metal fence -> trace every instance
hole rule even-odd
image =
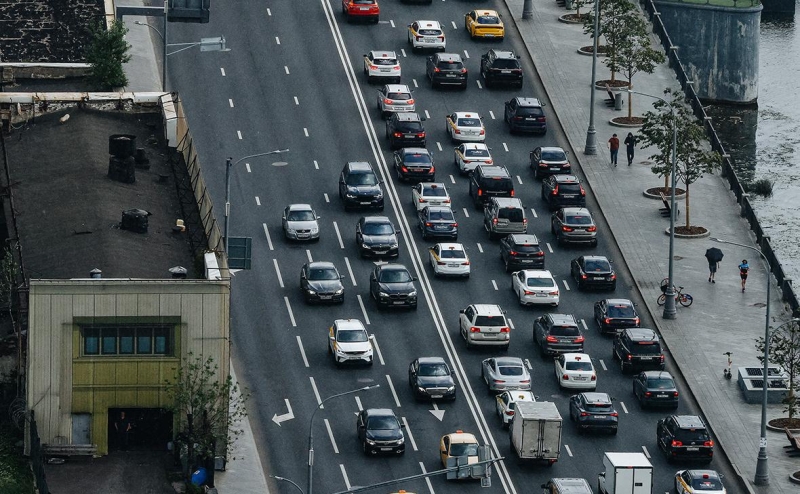
[[[29,454],[37,490],[39,494],[49,494],[49,491],[46,479],[44,466],[45,458],[42,449],[33,410],[29,411],[30,416],[28,421],[30,450]]]
[[[654,32],[659,38],[667,54],[670,65],[674,70],[689,103],[695,115],[704,125],[705,131],[713,149],[722,155],[722,176],[726,179],[740,206],[740,213],[748,222],[756,237],[756,242],[769,262],[771,270],[781,289],[783,301],[789,304],[793,314],[798,314],[800,307],[797,295],[793,290],[792,281],[785,273],[781,263],[772,247],[770,237],[766,235],[750,202],[749,197],[737,175],[732,165],[730,155],[726,152],[714,126],[694,88],[693,84],[686,84],[690,80],[680,58],[677,47],[672,41],[666,30],[661,18],[661,13],[657,10],[653,0],[640,0],[641,4],[649,16],[652,23]]]

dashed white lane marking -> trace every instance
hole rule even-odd
[[[351,490],[351,485],[346,472],[345,468],[343,464],[339,464],[340,468],[347,490]]]
[[[385,365],[385,362],[382,356],[382,352],[381,351],[376,337],[373,337],[373,338],[372,342],[375,349],[375,351],[378,355],[379,359],[381,365]]]
[[[452,174],[450,175],[449,176],[452,184],[456,184],[456,181],[453,175]]]
[[[438,141],[437,140],[436,144],[439,151],[441,152],[443,149],[440,142]]]
[[[524,359],[523,361],[527,369],[532,370],[532,365],[529,360],[530,359]]]
[[[401,55],[404,57],[407,57],[406,53],[404,49],[399,50],[401,51]]]
[[[357,299],[363,315],[365,320],[365,324],[369,325],[371,324],[365,307],[362,298],[360,294],[357,294]]]
[[[495,280],[493,280],[495,279],[491,280],[492,285],[495,291],[499,290],[498,289],[498,287]]]
[[[428,110],[426,110],[424,111],[426,118],[426,119],[430,119],[431,118],[429,113]]]
[[[425,477],[425,481],[429,490],[430,494],[435,494],[432,484],[430,480],[430,477]],[[419,462],[419,465],[423,474],[427,473],[423,462]]]
[[[508,152],[509,150],[509,149],[506,143],[504,142],[503,141],[502,145],[505,151]]]
[[[518,181],[518,182],[521,186],[523,183],[523,182],[520,176],[518,174],[516,177]]]
[[[570,291],[570,288],[568,284],[566,279],[565,278],[562,282],[564,286],[567,291]]]
[[[389,387],[396,404],[397,408],[401,407],[401,405],[390,375],[387,374],[386,376]]]
[[[416,79],[412,79],[412,83],[415,88],[418,88],[419,87]]]
[[[310,367],[304,349],[301,339],[301,338],[298,334],[296,337],[299,348],[304,364],[305,367],[308,368]]]
[[[494,115],[493,111],[490,110],[489,113],[491,119],[496,119],[495,115]]]
[[[280,45],[281,44],[279,39],[280,38],[276,36],[275,39],[277,45]]]
[[[580,322],[584,330],[584,331],[588,330],[587,324],[586,323],[584,319],[581,319]]]
[[[546,243],[547,248],[548,248],[549,253],[553,253],[554,252],[550,243],[548,243],[550,242]]]
[[[479,252],[483,253],[483,249],[480,243],[477,243],[477,245]]]
[[[467,208],[463,208],[463,211],[465,218],[469,218],[469,214]]]
[[[344,259],[353,287],[357,286],[357,283],[355,278],[348,258],[346,256]]]
[[[453,29],[458,29],[456,24],[455,21],[451,21],[451,23],[453,27]]]
[[[482,89],[483,86],[482,85],[480,81],[476,79],[476,83],[478,87],[478,89]]]
[[[220,69],[221,73],[221,76],[225,77],[226,76],[225,69],[221,67]]]
[[[344,247],[338,226],[337,222],[334,221],[333,223],[337,238],[341,249],[344,249]]]
[[[293,98],[296,105],[299,105],[299,101],[297,96],[294,96]]]
[[[515,327],[512,320],[509,318],[508,320],[507,318],[509,325],[510,329],[514,330],[515,328]]]
[[[532,215],[534,218],[538,218],[538,216],[535,209],[534,208],[530,208]]]
[[[284,288],[284,284],[281,273],[279,267],[277,259],[273,259],[273,262],[276,273],[278,278],[279,284],[281,288]]]
[[[324,421],[330,440],[332,444],[335,455],[336,454],[340,453],[339,452],[337,445],[335,441],[331,427],[328,419],[326,418]]]
[[[319,165],[317,161],[318,160],[313,160],[314,167],[318,170],[319,169]],[[324,195],[327,197],[327,194]]]
[[[650,454],[646,447],[643,444],[642,449],[646,457],[649,459],[651,458]]]
[[[232,109],[234,106],[234,104],[232,99],[229,99],[229,105]]]
[[[465,51],[464,49],[464,54],[466,59],[467,59],[471,58],[469,56],[469,54],[466,49]]]
[[[311,251],[308,248],[306,251],[307,255],[307,258],[310,264],[311,263],[313,262]]]
[[[404,417],[401,417],[402,422],[405,427],[405,432],[407,436],[408,436],[411,443],[412,448],[414,451],[418,451],[418,449],[412,433],[411,432],[410,428],[406,419],[406,417],[402,416]]]
[[[304,127],[303,130],[305,137],[309,137],[309,133],[307,128]]]
[[[284,68],[286,75],[289,75],[290,73],[288,66],[284,66]]]
[[[251,173],[251,169],[250,164],[246,162],[245,164],[247,172],[247,173]]]
[[[624,402],[620,402],[620,406],[622,407],[624,413],[627,414],[629,413],[627,408]]]
[[[260,199],[258,196],[255,196],[255,201],[258,206],[261,206]]]
[[[395,27],[394,21],[390,19],[390,21],[389,22],[392,28],[396,28]]]
[[[288,297],[284,297],[285,302],[287,310],[289,314],[292,327],[296,327],[296,323],[290,303]]]
[[[273,15],[271,13],[271,9],[269,8],[267,8],[267,15],[269,16]]]
[[[360,399],[359,396],[356,395],[354,398],[359,412],[363,410],[363,407]]]
[[[271,239],[268,229],[267,224],[263,222],[263,227],[266,238],[268,243],[269,249],[271,251],[275,250],[274,249]]]
[[[567,444],[564,445],[564,446],[567,452],[568,456],[573,457],[571,450]]]
[[[600,359],[599,362],[601,366],[601,368],[605,371],[607,371],[608,370],[606,365],[603,359]]]
[[[329,203],[330,201],[327,193],[324,193],[324,198],[326,203]]]
[[[309,377],[316,400],[320,409],[324,409],[324,406],[322,405],[322,401],[319,393],[313,376],[309,376]]]
[[[240,130],[237,130],[237,135],[239,140],[242,140],[243,139],[242,134]]]

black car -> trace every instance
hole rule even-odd
[[[435,88],[441,85],[454,85],[458,86],[462,89],[466,89],[468,82],[468,70],[464,65],[460,55],[453,53],[438,53],[427,57],[426,65],[426,73],[432,87]]]
[[[388,217],[382,216],[371,216],[360,218],[356,226],[356,242],[361,257],[374,256],[397,258],[399,254],[398,232]]]
[[[491,197],[514,197],[514,185],[513,180],[507,169],[504,167],[493,165],[478,165],[470,176],[470,184],[469,194],[476,208],[481,210],[488,203]]]
[[[426,133],[422,123],[425,119],[416,113],[393,113],[388,119],[386,123],[386,137],[389,141],[389,145],[391,149],[396,149],[406,146],[415,146],[424,148],[426,145]]]
[[[616,274],[611,265],[610,261],[604,256],[581,256],[571,261],[571,275],[576,282],[579,290],[591,288],[599,288],[614,291],[616,287]]]
[[[672,461],[678,459],[686,459],[699,460],[709,463],[713,460],[713,450],[714,442],[711,438],[707,426],[701,417],[690,415],[672,415],[659,420],[657,427],[657,440],[658,446],[666,457],[667,461]]]
[[[316,302],[324,302],[343,303],[344,299],[344,287],[341,281],[345,276],[340,275],[334,264],[329,262],[311,262],[303,265],[300,276],[300,288],[303,294],[305,301],[309,303]]]
[[[679,394],[674,380],[670,373],[665,371],[643,371],[635,376],[633,380],[633,393],[636,397],[643,408],[649,406],[667,407],[677,409],[679,402]]]
[[[528,269],[545,269],[545,253],[540,247],[538,239],[535,235],[529,234],[511,234],[500,240],[501,258],[504,264],[506,272]]]
[[[410,180],[431,182],[435,181],[435,168],[432,154],[426,148],[412,147],[400,149],[394,152],[394,165],[397,176],[400,181]]]
[[[544,104],[535,98],[521,97],[517,97],[505,102],[504,120],[508,125],[511,133],[520,132],[532,132],[544,135],[547,131],[546,117],[543,108]]]
[[[640,318],[633,302],[626,299],[606,299],[598,301],[594,305],[594,315],[595,321],[601,333],[616,333],[622,329],[632,327],[639,327],[640,323]]]
[[[536,319],[533,324],[533,339],[539,346],[542,357],[565,353],[584,353],[584,338],[578,326],[578,324],[573,315],[549,313]]]
[[[542,181],[541,190],[541,198],[547,203],[550,210],[552,211],[559,208],[571,206],[578,207],[585,207],[586,203],[586,193],[579,180],[576,176],[572,175],[557,174],[548,177]]]
[[[393,411],[389,409],[366,409],[357,414],[357,435],[365,454],[392,454],[403,455],[405,451],[405,439],[403,430],[404,426],[400,424]]]
[[[530,152],[529,156],[530,166],[533,171],[536,178],[542,178],[546,176],[557,174],[569,174],[571,171],[571,165],[568,159],[567,153],[561,147],[538,147]]]
[[[620,369],[624,373],[634,369],[645,370],[665,370],[665,358],[658,335],[652,329],[642,328],[627,328],[618,333],[613,343],[612,358],[620,362]]]
[[[616,435],[618,428],[618,413],[613,406],[611,397],[607,393],[593,392],[584,392],[571,397],[569,403],[570,419],[576,423],[579,432],[587,430],[601,430],[610,432]]]
[[[458,237],[458,224],[450,207],[446,206],[426,206],[418,212],[418,225],[424,240],[432,238],[445,238],[455,242]]]
[[[384,208],[384,196],[381,187],[382,182],[375,173],[370,163],[366,162],[349,162],[344,167],[339,178],[339,195],[343,203],[345,211],[356,208],[370,208],[382,211]]]
[[[485,86],[488,88],[496,84],[507,84],[522,88],[523,84],[523,71],[518,58],[513,51],[508,50],[494,49],[490,49],[487,53],[483,54],[481,58],[480,72],[485,82]]]
[[[416,278],[412,276],[406,267],[400,264],[383,264],[375,267],[370,275],[370,295],[379,307],[408,307],[416,309],[417,305],[417,291],[414,282]]]
[[[417,400],[428,399],[441,399],[456,400],[456,384],[454,380],[454,371],[451,370],[443,358],[439,357],[421,357],[413,361],[409,366],[408,377],[409,384]]]

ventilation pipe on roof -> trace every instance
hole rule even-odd
[[[174,279],[185,279],[187,276],[187,269],[181,266],[176,266],[174,267],[169,269],[170,274],[171,272],[171,277]]]
[[[90,278],[94,279],[98,279],[102,278],[102,272],[99,268],[95,268],[90,271]]]

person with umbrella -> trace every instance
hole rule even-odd
[[[706,250],[705,257],[707,258],[709,265],[709,276],[708,281],[715,284],[715,274],[724,255],[722,251],[719,248],[713,247]]]

